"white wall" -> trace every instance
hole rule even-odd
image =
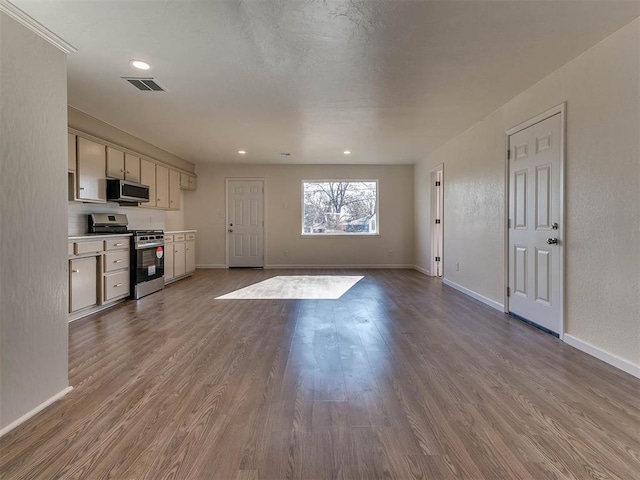
[[[67,222],[67,151],[66,60],[63,52],[0,12],[0,64],[1,68],[0,125],[0,318],[0,430],[68,387],[67,357],[67,267],[66,262]]]
[[[503,302],[504,288],[505,130],[563,102],[567,101],[567,127],[565,279],[566,291],[565,330],[569,337],[591,345],[604,354],[638,368],[640,364],[640,70],[639,60],[640,23],[637,19],[520,95],[484,120],[416,165],[416,263],[428,269],[429,239],[428,224],[423,221],[429,214],[428,180],[430,168],[444,162],[445,184],[445,278],[499,303]],[[455,263],[460,263],[460,272],[455,271]]]
[[[197,253],[196,261],[199,266],[224,266],[226,262],[225,255],[226,228],[225,217],[225,177],[263,177],[266,181],[266,212],[265,216],[266,232],[266,244],[265,259],[267,266],[303,266],[358,265],[413,266],[413,166],[329,165],[275,165],[263,166],[245,165],[241,166],[197,164],[198,190],[185,195],[185,227],[198,230],[196,249]],[[368,237],[312,238],[301,236],[301,181],[311,179],[379,179],[380,235]],[[282,253],[285,249],[290,253],[286,258]],[[393,252],[392,256],[387,255],[390,248]]]

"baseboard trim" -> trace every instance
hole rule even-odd
[[[223,264],[197,264],[195,269],[228,269],[227,265]]]
[[[504,313],[504,306],[501,304],[469,289],[447,279],[443,278],[443,283],[483,303],[499,311]]]
[[[413,269],[414,265],[402,264],[350,264],[316,265],[310,265],[290,264],[282,265],[273,264],[263,267],[266,269]]]
[[[424,268],[417,265],[414,265],[413,268],[417,271],[427,276],[431,276],[430,271]]]
[[[565,333],[564,336],[564,342],[571,346],[603,361],[637,378],[640,378],[640,366],[626,360],[614,354],[608,352],[588,342],[579,339],[572,335]]]
[[[68,393],[73,390],[73,387],[69,386],[63,390],[50,398],[22,416],[10,424],[6,426],[0,430],[0,437],[4,436],[7,433],[26,421],[40,412],[50,405],[57,401]]]

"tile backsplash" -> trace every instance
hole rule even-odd
[[[117,203],[95,204],[75,202],[69,202],[68,207],[68,235],[80,235],[88,232],[88,215],[91,213],[119,213],[126,214],[129,222],[128,229],[157,229],[166,230],[166,212],[162,210],[150,209],[142,207],[121,207]],[[170,212],[180,216],[181,212]],[[178,223],[173,217],[171,223]]]

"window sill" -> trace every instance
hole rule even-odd
[[[307,234],[300,234],[301,238],[366,238],[370,237],[377,238],[381,237],[380,233],[368,234],[316,234],[311,233]]]

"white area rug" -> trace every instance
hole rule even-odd
[[[364,277],[362,276],[304,275],[299,276],[277,276],[219,297],[216,299],[338,299]]]

